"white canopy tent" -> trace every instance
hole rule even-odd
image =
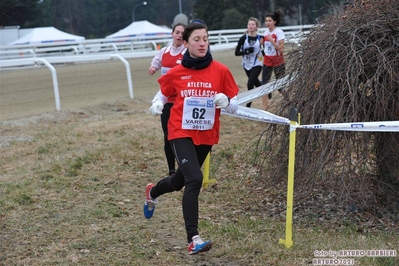
[[[136,21],[131,23],[131,24],[115,33],[110,35],[106,36],[106,38],[117,38],[136,37],[157,36],[168,36],[172,33],[172,29],[166,27],[162,27],[151,23],[146,20],[142,20],[144,21]]]
[[[68,42],[72,42],[81,41],[85,40],[85,37],[70,34],[59,30],[53,27],[39,27],[33,29],[30,33],[19,39],[8,44],[9,45],[13,45],[36,44],[55,43]]]

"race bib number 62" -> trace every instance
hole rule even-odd
[[[214,124],[215,114],[215,109],[213,101],[213,98],[203,97],[186,97],[184,100],[183,114],[182,121],[182,128],[189,130],[207,130],[212,129]]]

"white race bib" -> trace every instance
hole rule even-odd
[[[184,102],[182,122],[182,129],[193,130],[209,130],[213,128],[215,117],[215,107],[213,102],[213,98],[207,97],[185,97]]]
[[[166,67],[162,67],[161,70],[161,75],[165,75],[171,68]]]

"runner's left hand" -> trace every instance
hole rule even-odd
[[[218,93],[214,98],[214,103],[216,106],[216,108],[224,108],[228,106],[229,104],[229,99],[226,95],[222,93]]]

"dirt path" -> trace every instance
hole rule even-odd
[[[103,61],[94,63],[76,64],[62,64],[54,66],[57,72],[62,111],[70,111],[91,106],[95,106],[104,103],[109,103],[129,98],[128,86],[125,67],[118,59],[113,61]],[[48,112],[56,111],[52,77],[51,73],[47,67],[36,67],[2,71],[0,73],[0,121],[16,119]],[[131,68],[134,96],[136,100],[149,102],[158,90],[157,80],[159,73],[149,77],[147,71],[152,58],[147,57],[128,60]],[[233,50],[213,52],[213,58],[229,66],[238,84],[245,88],[246,77],[241,65],[241,57],[235,57]]]

